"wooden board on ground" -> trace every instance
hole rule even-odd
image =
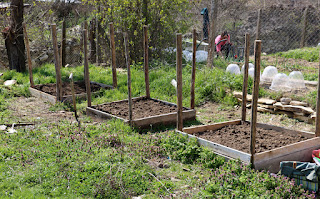
[[[177,121],[177,112],[173,112],[171,113],[170,113],[158,115],[142,118],[137,119],[133,119],[132,122],[135,127],[142,129],[149,128],[153,126],[162,125],[175,124]],[[90,106],[92,107],[87,107],[86,110],[87,115],[95,116],[101,118],[106,119],[110,119],[114,118],[119,119],[125,122],[125,123],[129,123],[129,120],[110,114],[106,112],[101,111],[96,108],[98,106]],[[196,116],[196,111],[193,109],[184,108],[185,110],[184,109],[182,113],[183,117],[183,120],[194,120]],[[156,99],[150,98],[152,100],[159,102],[172,106],[177,106],[176,104]],[[114,103],[128,101],[126,100],[121,100],[119,101],[111,102],[109,103]],[[136,97],[138,98],[133,98],[133,100],[142,99],[146,97]]]
[[[34,88],[30,87],[29,86],[29,90],[32,96],[40,98],[45,100],[48,101],[53,104],[56,103],[57,99],[56,96],[52,95],[49,94]],[[113,87],[109,85],[104,84],[95,82],[91,82],[92,84],[96,84],[100,86],[101,88],[106,89],[113,89]],[[62,97],[62,102],[67,102],[65,101],[71,102],[72,100],[72,95],[67,95]],[[83,94],[76,94],[76,98],[79,99],[85,99],[87,95],[86,93],[81,93]],[[93,94],[95,94],[94,92]]]
[[[310,139],[296,143],[281,147],[271,150],[254,154],[254,165],[256,169],[263,170],[261,169],[268,170],[271,172],[278,172],[280,168],[280,161],[311,161],[311,157],[312,151],[320,148],[320,138],[318,137],[315,138],[313,133],[301,131],[296,131],[284,128],[266,124],[257,123],[257,127],[266,129],[270,129],[278,131],[287,131],[295,135],[302,134]],[[239,159],[245,163],[250,163],[251,154],[243,152],[200,138],[196,137],[200,145],[206,146],[212,149],[216,154],[221,155],[230,159]],[[241,120],[232,121],[219,123],[208,125],[185,128],[181,131],[176,131],[193,139],[196,136],[190,135],[190,133],[201,132],[208,130],[214,130],[222,128],[222,127],[234,124],[241,124]]]

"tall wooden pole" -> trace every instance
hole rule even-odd
[[[192,67],[191,84],[191,88],[190,105],[191,109],[194,109],[195,107],[195,84],[196,68],[196,52],[197,46],[196,39],[196,29],[193,29],[193,46],[192,63]]]
[[[88,32],[85,28],[85,30],[83,30],[83,34],[84,50],[84,74],[86,87],[87,97],[87,106],[90,107],[91,105],[91,92],[90,81],[89,74],[88,57],[87,41],[88,37]]]
[[[112,57],[111,55],[112,66],[113,82],[113,88],[116,88],[117,86],[117,79],[116,62],[116,54],[115,43],[114,28],[113,23],[108,24],[110,25],[110,43],[111,51]]]
[[[30,86],[33,87],[34,87],[33,75],[32,70],[32,64],[30,50],[29,42],[26,28],[26,24],[24,22],[23,27],[24,35],[25,39],[25,43],[27,54],[28,64],[29,76]]]
[[[64,18],[62,25],[62,38],[61,49],[62,47],[61,57],[62,67],[66,65],[66,22]]]
[[[178,33],[176,35],[177,39],[176,37],[176,70],[177,76],[176,74],[177,82],[177,110],[178,108],[177,115],[177,129],[181,131],[182,131],[183,126],[183,122],[182,109],[183,111],[182,102],[182,34]]]
[[[247,97],[248,79],[249,60],[250,50],[250,36],[247,32],[245,35],[245,66],[244,71],[243,84],[243,88],[242,93],[243,91],[242,104],[242,121],[245,122],[246,120],[246,111]]]
[[[61,101],[62,99],[62,86],[60,64],[59,54],[59,50],[57,40],[56,24],[53,24],[51,25],[52,29],[52,34],[53,46],[55,62],[56,80],[56,97],[57,101]]]
[[[319,63],[319,67],[318,65],[319,70],[318,75],[318,87],[317,100],[316,115],[316,130],[315,135],[316,137],[320,137],[320,60]],[[320,58],[320,54],[319,52],[319,56]]]
[[[150,94],[149,81],[149,61],[148,52],[149,48],[148,43],[148,26],[145,25],[144,28],[144,64],[145,80],[146,96],[148,98],[150,98]]]
[[[128,92],[128,96],[129,114],[129,121],[131,127],[132,125],[132,102],[131,85],[131,75],[130,66],[129,53],[129,49],[128,36],[126,32],[124,34],[125,55],[127,68],[127,74],[128,76],[127,80]]]
[[[216,24],[215,24],[217,20],[218,4],[219,3],[218,0],[211,0],[211,6],[210,23],[209,38],[208,55],[207,62],[207,66],[211,68],[213,67],[213,54],[215,46],[214,41],[215,40]]]
[[[303,48],[305,46],[305,42],[307,30],[306,31],[307,27],[307,21],[308,7],[306,7],[304,11],[302,23],[304,23],[301,25],[303,25],[301,38],[300,43],[300,48]]]
[[[100,17],[96,17],[96,42],[97,40],[96,45],[96,51],[97,59],[96,57],[97,63],[98,64],[100,65],[102,62],[102,58],[101,43],[102,39],[101,38],[102,31],[100,30],[102,29],[101,22],[102,21]],[[100,4],[98,7],[98,13],[100,13],[101,7],[100,9]]]
[[[258,12],[257,24],[256,31],[256,40],[259,40],[260,39],[261,29],[261,9],[259,9]]]
[[[256,40],[255,43],[255,61],[254,80],[253,97],[252,104],[252,108],[251,127],[251,140],[250,145],[251,161],[253,167],[254,165],[255,145],[256,141],[256,133],[257,113],[257,105],[259,93],[260,72],[261,56],[261,40]]]

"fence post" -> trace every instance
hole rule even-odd
[[[148,59],[149,61],[148,52],[149,48],[148,43],[148,26],[146,25],[142,28],[144,28],[144,63],[145,81],[146,93],[146,97],[149,98],[150,98],[150,94],[149,81],[149,64]]]
[[[83,30],[83,34],[84,48],[84,74],[86,87],[87,97],[87,106],[90,107],[91,105],[91,89],[90,84],[89,71],[87,49],[87,42],[88,32],[85,28],[85,30]]]
[[[177,93],[177,110],[178,108],[177,115],[177,129],[180,131],[182,131],[183,127],[183,122],[182,109],[183,111],[182,104],[182,35],[181,33],[177,33],[176,36],[176,69]]]
[[[246,33],[245,36],[245,65],[243,81],[243,88],[242,93],[243,91],[242,98],[242,122],[245,122],[246,120],[246,111],[247,97],[248,79],[249,60],[250,50],[250,34]]]
[[[250,160],[253,167],[254,167],[254,157],[255,151],[256,137],[256,133],[257,113],[257,106],[259,91],[260,73],[261,53],[261,40],[256,40],[255,43],[255,60],[254,79],[254,85],[253,92],[252,107],[251,126],[251,133],[250,146],[251,160]]]
[[[308,7],[306,7],[304,11],[302,23],[303,27],[302,32],[300,44],[300,48],[306,47],[305,46],[305,42],[307,31],[306,32],[307,26],[307,21]]]
[[[54,54],[55,62],[56,80],[56,99],[57,101],[61,101],[62,99],[62,93],[61,76],[61,72],[60,68],[61,68],[60,64],[59,53],[57,39],[56,24],[53,24],[51,25],[52,29],[52,36],[53,44]]]
[[[213,54],[215,46],[214,42],[215,38],[216,24],[215,24],[217,20],[218,4],[218,0],[211,0],[211,7],[210,22],[209,39],[208,54],[207,63],[207,67],[213,68]]]
[[[26,49],[28,62],[29,78],[31,88],[32,87],[34,87],[33,75],[32,70],[32,64],[30,50],[29,42],[26,28],[26,24],[24,22],[23,24],[23,28],[25,40]]]
[[[125,54],[127,69],[127,74],[128,78],[127,79],[128,92],[128,96],[129,114],[129,123],[131,127],[132,125],[132,103],[131,86],[131,72],[130,68],[129,51],[128,36],[126,32],[124,34],[124,38]]]
[[[116,52],[115,45],[114,28],[113,23],[109,23],[110,27],[110,43],[111,51],[112,57],[111,55],[112,66],[113,82],[113,88],[115,89],[117,86],[117,80],[116,63]]]
[[[197,46],[196,39],[197,39],[196,34],[196,29],[193,29],[193,47],[192,62],[192,66],[191,83],[191,88],[190,105],[191,109],[194,109],[195,107],[195,84],[196,68],[196,50]]]
[[[95,43],[96,35],[96,20],[94,19],[93,18],[90,22],[89,41],[90,39],[90,58],[89,58],[91,63],[96,63],[96,41]]]
[[[62,67],[66,65],[66,22],[64,18],[62,25],[62,41],[61,46],[62,50],[61,55],[61,59]]]
[[[98,17],[96,19],[96,51],[97,59],[96,57],[97,64],[101,64],[102,63],[102,59],[101,44],[101,31],[102,33],[101,28],[102,30],[101,23],[101,19],[102,18]],[[98,13],[100,13],[100,4],[98,7]]]
[[[319,62],[319,67],[318,65],[319,70],[318,75],[318,88],[317,86],[318,90],[317,97],[316,114],[316,131],[315,133],[316,137],[320,137],[320,100],[319,102],[320,98],[320,60]],[[319,53],[319,58],[320,56],[320,51]]]

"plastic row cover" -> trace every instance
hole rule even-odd
[[[200,51],[196,51],[196,62],[205,62],[207,61],[208,53],[209,52],[202,50],[198,50]],[[183,52],[183,56],[186,61],[188,62],[192,61],[192,52],[188,51],[189,50],[184,50]]]
[[[299,90],[307,88],[305,86],[304,78],[301,72],[297,71],[293,71],[287,76],[286,74],[282,73],[277,74],[273,79],[272,83],[270,87],[271,90],[280,91],[284,91]]]

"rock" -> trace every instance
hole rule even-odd
[[[17,81],[15,80],[8,80],[4,82],[4,85],[7,86],[11,86],[15,84],[16,84]]]
[[[315,112],[309,107],[299,106],[287,105],[283,105],[279,102],[278,102],[274,104],[274,107],[277,109],[286,111],[295,112],[300,112],[310,115],[308,114],[312,114]]]
[[[258,107],[269,109],[272,109],[273,111],[274,107],[273,105],[262,104],[258,104]]]
[[[306,107],[309,105],[305,102],[296,101],[292,101],[291,100],[290,105],[297,106],[302,106]]]
[[[257,111],[260,112],[265,113],[269,113],[273,114],[276,112],[272,109],[269,109],[261,107],[257,107]]]
[[[265,98],[259,98],[258,100],[258,104],[263,104],[272,105],[272,104],[276,103],[276,100],[269,99]],[[240,92],[234,91],[233,94],[235,97],[242,101],[242,92]],[[247,95],[247,101],[250,102],[252,101],[252,95]]]
[[[289,103],[293,100],[290,98],[281,98],[280,100],[281,104],[286,105],[291,104]]]

